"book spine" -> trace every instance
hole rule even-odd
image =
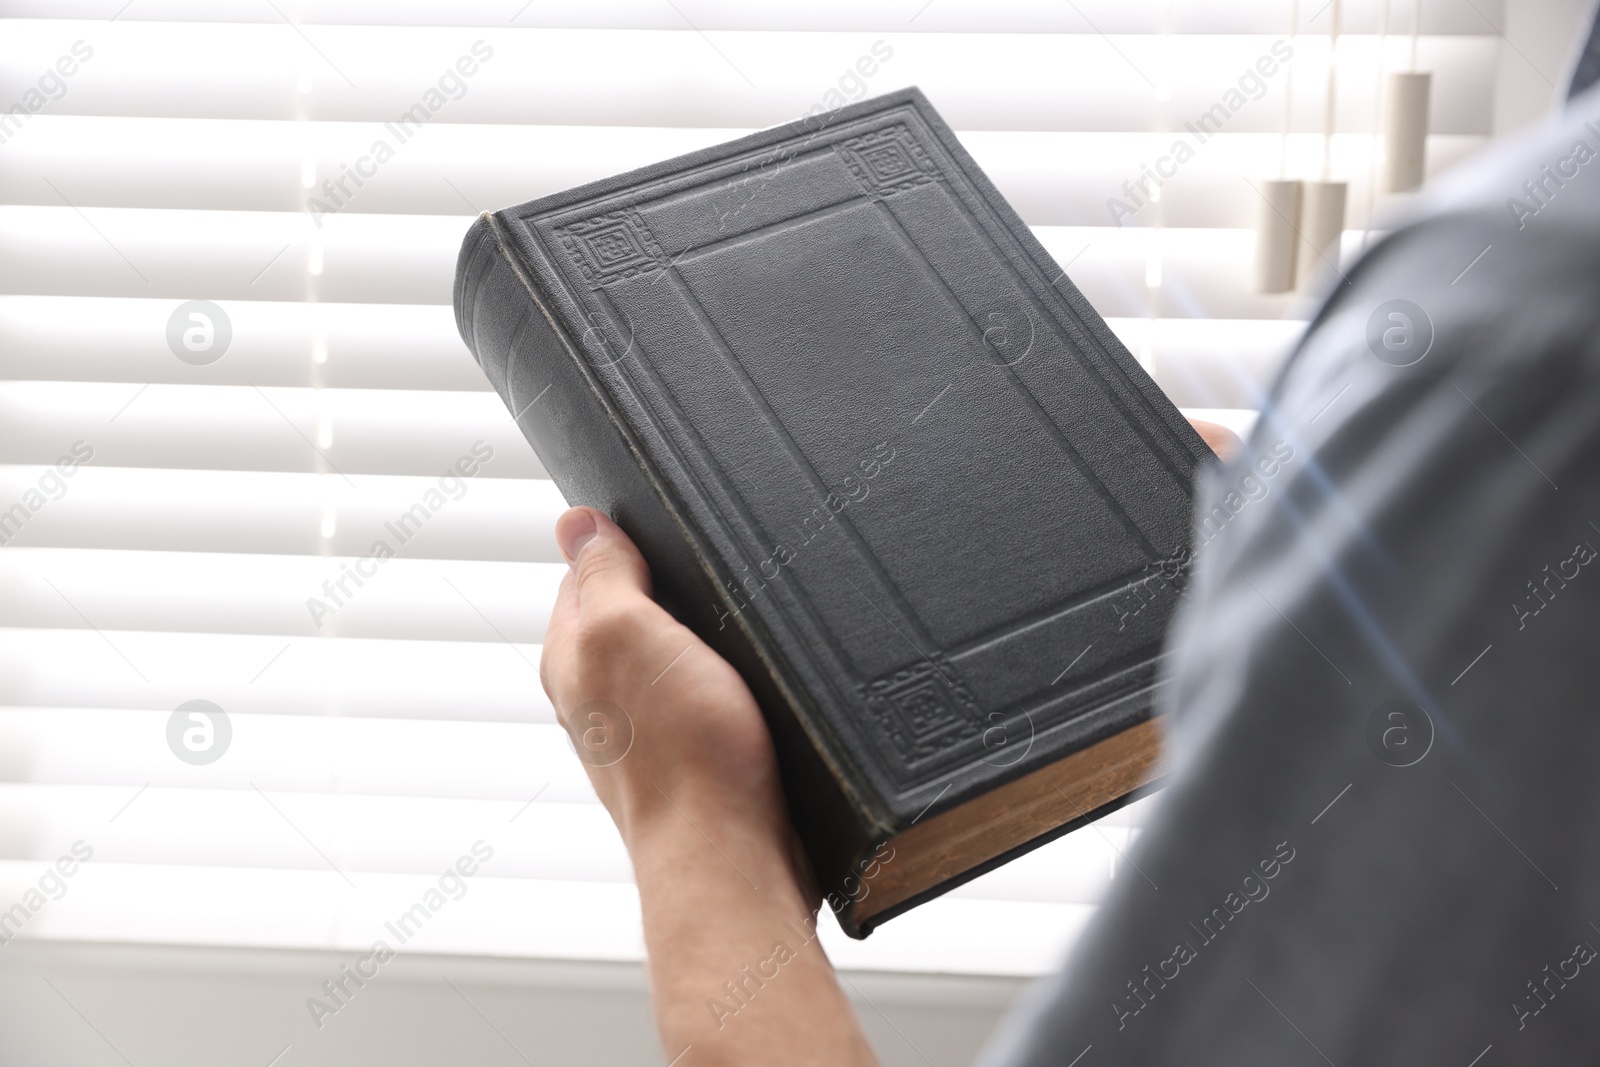
[[[868,813],[852,799],[806,729],[807,696],[789,682],[749,612],[739,612],[730,600],[731,576],[704,549],[645,456],[584,358],[578,340],[584,328],[563,322],[527,264],[499,232],[494,217],[485,214],[469,230],[458,262],[454,298],[458,330],[567,501],[604,510],[631,536],[651,565],[655,598],[737,668],[751,688],[773,734],[790,811],[822,894],[836,893],[885,836]]]

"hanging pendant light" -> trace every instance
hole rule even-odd
[[[1348,186],[1343,181],[1315,180],[1303,182],[1300,208],[1300,237],[1296,267],[1296,278],[1300,292],[1309,292],[1316,288],[1323,273],[1329,270],[1337,270],[1345,221]]]
[[[1255,257],[1255,288],[1258,293],[1271,294],[1288,292],[1294,289],[1296,276],[1297,222],[1301,215],[1302,181],[1287,179],[1275,179],[1261,181],[1257,187],[1260,194]]]
[[[1384,129],[1384,187],[1386,192],[1404,192],[1419,188],[1424,178],[1429,103],[1431,92],[1431,73],[1413,72],[1393,72],[1389,78]]]
[[[1324,270],[1337,270],[1345,221],[1348,187],[1346,182],[1332,180],[1332,142],[1336,124],[1337,80],[1337,51],[1341,12],[1341,0],[1332,0],[1324,121],[1322,179],[1304,182],[1301,198],[1300,235],[1295,272],[1297,287],[1303,294],[1317,289]]]
[[[1261,180],[1256,186],[1258,194],[1254,279],[1255,292],[1265,294],[1285,293],[1294,290],[1302,182],[1287,178],[1287,147],[1292,124],[1293,84],[1293,66],[1285,64],[1284,105],[1280,135],[1280,155],[1276,178]],[[1291,45],[1295,37],[1298,20],[1298,1],[1292,0],[1289,30]]]
[[[1420,28],[1420,0],[1415,1],[1412,17],[1410,71],[1391,73],[1388,84],[1384,128],[1384,189],[1389,192],[1413,191],[1422,184],[1425,174],[1429,103],[1431,94],[1431,73],[1417,71],[1417,45]]]

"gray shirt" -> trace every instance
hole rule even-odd
[[[1286,366],[1241,457],[1206,472],[1197,519],[1198,562],[1173,629],[1163,707],[1172,738],[1166,790],[1128,868],[1060,975],[1043,983],[991,1047],[986,1062],[1011,1065],[1477,1065],[1590,1063],[1600,1054],[1600,448],[1600,89],[1577,96],[1563,120],[1488,153],[1428,193],[1425,206],[1341,277]]]

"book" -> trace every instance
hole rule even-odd
[[[652,568],[657,598],[743,673],[771,726],[792,816],[821,890],[848,934],[864,938],[877,924],[1118,807],[1150,785],[1160,744],[1151,709],[1164,628],[1188,569],[1193,469],[1210,452],[985,177],[923,95],[909,88],[480,217],[467,232],[453,296],[461,335],[568,501],[603,509],[634,539]]]

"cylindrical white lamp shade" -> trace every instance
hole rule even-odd
[[[1300,234],[1296,267],[1296,284],[1301,292],[1313,291],[1324,271],[1337,269],[1346,210],[1347,184],[1343,182],[1321,181],[1305,181],[1301,197]]]
[[[1424,180],[1431,74],[1423,72],[1395,72],[1390,75],[1385,109],[1384,132],[1384,189],[1389,192],[1409,191],[1418,188]]]
[[[1255,290],[1260,293],[1282,293],[1294,289],[1302,183],[1296,180],[1265,180],[1258,184],[1260,196],[1255,257]]]

